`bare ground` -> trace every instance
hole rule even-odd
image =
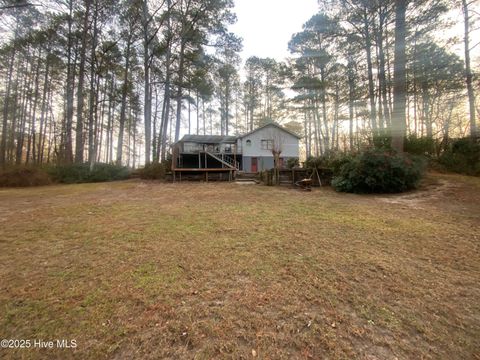
[[[0,190],[0,339],[76,339],[77,349],[0,349],[0,358],[158,359],[162,358],[301,359],[480,359],[480,179],[453,175],[431,175],[419,191],[396,195],[368,196],[340,194],[326,188],[307,193],[291,189],[218,183],[192,183],[170,184],[134,181],[8,190]]]

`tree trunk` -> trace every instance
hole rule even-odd
[[[62,146],[62,160],[68,163],[73,163],[72,134],[73,111],[74,97],[75,69],[75,63],[71,60],[73,43],[72,34],[73,2],[73,0],[69,0],[68,32],[67,63],[67,73],[66,96],[66,108],[63,127],[63,132],[64,140]]]
[[[353,151],[353,136],[354,114],[354,107],[355,85],[353,57],[354,55],[350,54],[348,60],[348,78],[349,90],[348,94],[349,102],[349,139],[350,151]]]
[[[77,103],[77,117],[75,151],[75,162],[82,163],[84,160],[83,151],[84,153],[83,130],[83,118],[84,98],[83,89],[85,77],[85,73],[86,53],[88,33],[90,7],[93,0],[85,0],[85,12],[83,22],[82,39],[80,53],[80,60],[78,78]]]
[[[10,98],[13,69],[16,52],[16,47],[14,47],[12,51],[8,72],[8,76],[7,85],[3,107],[3,112],[2,133],[0,145],[0,166],[6,167],[6,156],[8,124],[8,118]],[[16,39],[16,35],[17,31],[15,31],[15,37],[14,42]]]
[[[24,87],[23,85],[24,91],[23,98],[21,108],[20,124],[19,130],[17,135],[16,156],[16,164],[19,165],[21,164],[23,153],[23,149],[25,132],[28,109],[29,103],[28,98],[28,94],[30,90],[31,86],[31,81],[32,81],[30,76],[25,76]],[[28,72],[28,65],[24,71]],[[30,65],[30,70],[34,66]]]
[[[126,57],[125,67],[123,77],[122,95],[121,104],[119,124],[119,133],[117,141],[117,146],[116,163],[121,166],[122,162],[123,146],[124,131],[126,116],[126,109],[128,89],[128,80],[130,64],[131,40],[131,36],[130,34],[127,40]]]
[[[31,141],[28,142],[31,144],[31,158],[33,163],[36,163],[36,115],[38,103],[39,93],[40,71],[42,54],[41,50],[39,50],[37,66],[35,76],[35,88],[33,96],[33,111],[31,121]],[[27,163],[28,163],[30,156],[27,156]]]
[[[164,98],[162,112],[162,126],[160,130],[161,132],[161,153],[160,157],[161,161],[166,160],[167,135],[170,115],[170,89],[171,69],[170,71],[171,53],[172,37],[170,16],[171,6],[171,0],[167,0],[168,13],[167,16],[167,26],[168,42],[166,51],[165,66],[165,83]]]
[[[178,75],[178,85],[176,98],[177,104],[176,116],[175,137],[175,143],[179,140],[181,121],[182,99],[183,82],[184,70],[184,55],[186,43],[182,38],[181,43],[179,64]]]
[[[472,83],[473,75],[471,70],[470,57],[469,32],[470,34],[469,23],[469,11],[468,4],[466,0],[462,0],[462,5],[464,16],[464,36],[465,58],[465,75],[468,95],[469,103],[470,130],[471,137],[475,138],[478,134],[477,133],[476,123],[475,104],[475,96],[473,87]]]
[[[143,43],[144,71],[144,112],[145,144],[145,164],[150,164],[151,144],[151,96],[150,73],[150,66],[149,33],[148,29],[149,19],[149,14],[147,0],[143,0],[142,4],[143,14],[143,33],[144,39]]]
[[[327,114],[326,95],[326,81],[325,70],[323,66],[320,69],[320,79],[322,83],[324,86],[320,94],[321,101],[322,107],[322,115],[323,123],[325,130],[324,136],[325,144],[325,150],[329,150],[330,148],[330,140],[328,122]],[[320,124],[320,128],[321,130],[321,126]]]
[[[39,134],[39,150],[37,156],[37,162],[40,163],[41,161],[41,157],[43,153],[42,144],[42,131],[44,124],[45,120],[45,116],[47,109],[47,93],[49,85],[48,86],[49,70],[49,61],[48,56],[49,54],[47,53],[44,79],[42,99],[41,106],[40,131]]]
[[[96,136],[95,137],[94,121],[96,117],[97,107],[96,91],[97,77],[95,72],[96,62],[96,52],[98,32],[97,22],[98,14],[98,3],[99,2],[95,1],[95,7],[93,15],[93,32],[92,45],[90,59],[90,81],[89,104],[89,117],[88,122],[89,126],[88,131],[88,160],[90,164],[90,170],[93,170],[94,163],[96,158],[95,151],[95,144],[94,144]]]
[[[390,122],[390,117],[388,100],[387,95],[387,89],[386,72],[385,70],[386,66],[385,53],[383,43],[383,39],[386,14],[386,9],[380,11],[380,23],[378,36],[377,41],[378,45],[379,67],[379,81],[380,89],[381,103],[380,107],[383,108],[384,125],[387,126]]]
[[[406,15],[407,0],[395,0],[395,12],[396,16],[395,23],[395,42],[394,77],[394,104],[392,122],[392,148],[399,152],[403,152],[404,146],[404,139],[406,127],[406,74],[405,70],[406,66],[406,51],[405,47],[406,29],[405,15]]]
[[[372,127],[373,133],[375,136],[377,133],[377,118],[375,100],[375,94],[373,78],[373,70],[371,50],[371,38],[367,15],[367,10],[365,7],[364,12],[364,21],[365,43],[365,47],[367,58],[368,82],[369,95],[370,105],[370,119]]]
[[[109,92],[109,102],[107,116],[106,142],[106,147],[105,151],[106,155],[106,162],[109,163],[112,161],[113,143],[112,134],[111,130],[113,126],[112,114],[112,110],[114,105],[114,90],[115,76],[112,71],[112,75]]]
[[[229,108],[230,86],[229,81],[231,80],[228,80],[226,85],[225,104],[225,135],[228,136],[229,136]]]

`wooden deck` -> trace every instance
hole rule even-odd
[[[210,180],[224,180],[233,181],[235,177],[236,170],[231,168],[175,168],[172,169],[173,175],[173,182],[179,181],[183,181],[182,180],[182,174],[186,174],[183,177],[188,179],[189,175],[196,174],[195,176],[202,176],[204,181],[209,182],[209,174],[212,174]],[[225,179],[223,174],[228,175]]]
[[[236,171],[235,169],[229,168],[174,168],[173,171],[178,172],[225,172]]]

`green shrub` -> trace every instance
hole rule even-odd
[[[432,138],[426,137],[418,137],[414,134],[406,136],[404,146],[404,151],[410,154],[417,155],[425,155],[430,156],[435,155],[435,149],[439,146],[436,140]]]
[[[461,138],[463,139],[458,139],[452,142],[444,152],[439,156],[439,163],[444,166],[447,170],[468,175],[480,176],[480,143],[478,139],[474,140],[470,138]]]
[[[90,170],[90,163],[83,163],[79,164],[59,165],[48,169],[51,176],[55,181],[69,184],[74,183],[104,182],[108,181],[123,180],[129,178],[129,170],[125,167],[111,164],[99,163],[94,164],[93,169]]]
[[[52,180],[47,172],[43,169],[38,167],[20,166],[14,166],[16,167],[11,167],[4,170],[0,170],[0,187],[20,187],[39,186],[51,184]]]
[[[307,169],[324,168],[329,167],[330,163],[330,157],[326,155],[321,155],[323,156],[313,157],[313,156],[308,158],[305,162],[305,166]]]
[[[166,164],[164,163],[151,163],[142,168],[138,169],[138,173],[140,177],[140,178],[150,180],[164,179],[166,174]]]
[[[338,167],[334,173],[334,177],[332,181],[332,185],[337,191],[359,193],[392,193],[405,191],[416,188],[422,176],[425,169],[425,160],[420,157],[413,156],[406,154],[397,154],[391,151],[375,149],[373,150],[368,150],[353,156],[348,156],[344,161],[342,165]]]
[[[405,137],[404,142],[404,151],[410,154],[417,155],[426,155],[430,156],[435,154],[435,150],[438,144],[436,140],[432,138],[426,137],[419,137],[415,134],[412,134]],[[377,135],[373,137],[372,141],[374,149],[381,150],[385,150],[389,151],[392,150],[391,145],[392,137],[386,134],[384,135]]]
[[[330,152],[326,154],[318,157],[311,157],[306,160],[305,165],[306,168],[311,170],[315,169],[332,169],[333,173],[337,172],[342,165],[350,159],[354,155],[349,154]]]
[[[288,158],[286,163],[286,167],[289,169],[292,169],[299,166],[299,159],[297,158]]]
[[[392,138],[390,135],[386,134],[382,134],[380,135],[374,135],[372,139],[373,145],[374,148],[380,150],[391,150],[391,144]]]

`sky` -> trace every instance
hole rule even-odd
[[[288,48],[288,43],[293,34],[302,30],[302,25],[318,12],[318,0],[235,0],[235,12],[238,19],[237,23],[229,27],[230,31],[243,38],[243,49],[241,56],[244,62],[249,56],[272,57],[278,60],[283,60],[290,55]],[[458,7],[450,13],[449,17],[457,20],[457,24],[446,33],[441,31],[435,36],[446,37],[456,36],[461,40],[463,35],[463,20],[461,11]],[[459,42],[449,47],[463,59],[463,42]],[[474,64],[478,64],[480,53],[480,44],[472,50],[472,60]],[[480,30],[471,33],[472,46],[476,44]]]
[[[243,51],[241,55],[244,62],[249,56],[268,57],[272,57],[279,61],[289,56],[288,43],[294,33],[301,31],[304,23],[318,11],[318,7],[317,0],[235,0],[235,11],[238,19],[237,23],[230,27],[230,31],[243,38]]]

